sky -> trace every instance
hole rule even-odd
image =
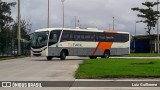
[[[147,1],[147,0],[65,0],[64,3],[64,8],[65,8],[64,12],[65,18],[64,22],[66,28],[74,28],[75,26],[75,15],[77,18],[77,24],[79,20],[79,26],[89,28],[97,28],[103,30],[109,30],[109,25],[111,30],[113,29],[113,16],[115,19],[114,18],[115,25],[115,30],[118,31],[130,32],[131,34],[135,34],[135,22],[143,19],[137,17],[138,12],[130,10],[134,7],[139,7],[144,8],[141,3]],[[47,28],[48,7],[48,0],[21,0],[21,18],[26,20],[26,21],[31,23],[32,24],[31,28],[33,33],[36,29]],[[62,3],[61,0],[50,0],[50,27],[62,27],[63,23]],[[137,34],[146,34],[146,30],[144,29],[146,25],[142,23],[137,23],[136,26]],[[16,4],[16,6],[12,8],[12,16],[16,21],[17,14],[17,10],[18,6]],[[19,0],[1,0],[3,1],[12,2],[16,2]],[[156,29],[151,32],[152,33],[156,33]],[[152,1],[156,2],[158,0],[150,0],[148,1]]]

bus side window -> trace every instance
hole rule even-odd
[[[80,34],[77,34],[77,40],[80,41],[81,37],[80,38]]]
[[[62,42],[65,41],[69,41],[69,33],[63,33],[62,36],[61,42],[62,40]]]
[[[85,35],[83,34],[81,34],[81,41],[85,41]]]
[[[61,41],[65,42],[63,41],[74,41],[75,36],[73,31],[63,31],[63,32],[62,36]]]
[[[97,33],[95,33],[95,41],[98,42],[99,42],[99,38],[98,40],[99,34]]]
[[[90,41],[95,41],[95,34],[93,33],[91,33],[91,36]]]
[[[125,42],[129,41],[129,35],[125,34],[122,34],[121,37],[123,38],[123,42]]]
[[[49,41],[49,45],[50,45],[54,44],[58,42],[58,35],[55,33],[51,33],[50,36]]]
[[[96,41],[101,42],[106,42],[106,35],[103,33],[97,33],[96,36]]]
[[[115,37],[115,42],[125,42],[129,41],[129,35],[125,34],[116,34]]]
[[[106,42],[114,42],[114,37],[115,39],[114,34],[107,33],[106,36]]]
[[[90,37],[91,38],[89,34],[85,34],[85,39],[86,41],[90,41]]]
[[[73,41],[73,33],[70,33],[69,36],[69,41]]]
[[[74,41],[81,41],[81,36],[80,32],[74,32],[73,38],[74,36]]]

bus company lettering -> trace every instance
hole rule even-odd
[[[76,43],[68,43],[68,46],[71,47],[82,47],[82,44]]]
[[[82,44],[73,43],[73,46],[76,47],[82,47]]]

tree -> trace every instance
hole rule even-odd
[[[14,7],[16,4],[16,2],[12,2],[10,3],[4,2],[1,0],[0,1],[0,27],[3,31],[3,28],[9,24],[9,23],[13,22],[13,18],[11,16],[11,7]]]
[[[31,22],[26,22],[26,20],[22,20],[20,21],[21,31],[21,35],[22,39],[27,39],[28,40],[29,39],[29,35],[28,35],[30,31],[31,25],[30,27],[28,26],[32,24],[29,23]],[[15,38],[17,38],[18,22],[14,22],[13,25],[11,25],[10,29],[12,33],[12,37]]]
[[[141,4],[147,7],[147,9],[140,8],[136,7],[137,8],[132,8],[133,11],[138,11],[142,14],[138,14],[137,16],[145,19],[140,21],[141,22],[148,24],[147,25],[148,32],[147,30],[147,32],[150,36],[152,28],[156,26],[157,21],[160,16],[159,17],[160,12],[158,11],[154,11],[153,8],[155,6],[159,4],[160,4],[160,2],[151,2],[147,1],[144,3]]]

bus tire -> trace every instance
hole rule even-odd
[[[68,54],[64,51],[62,51],[60,55],[60,59],[63,60],[67,59],[66,58],[66,54]]]
[[[46,57],[48,61],[51,61],[53,57],[49,56]]]
[[[110,51],[109,50],[105,50],[104,54],[103,54],[102,58],[109,58],[110,56]]]

